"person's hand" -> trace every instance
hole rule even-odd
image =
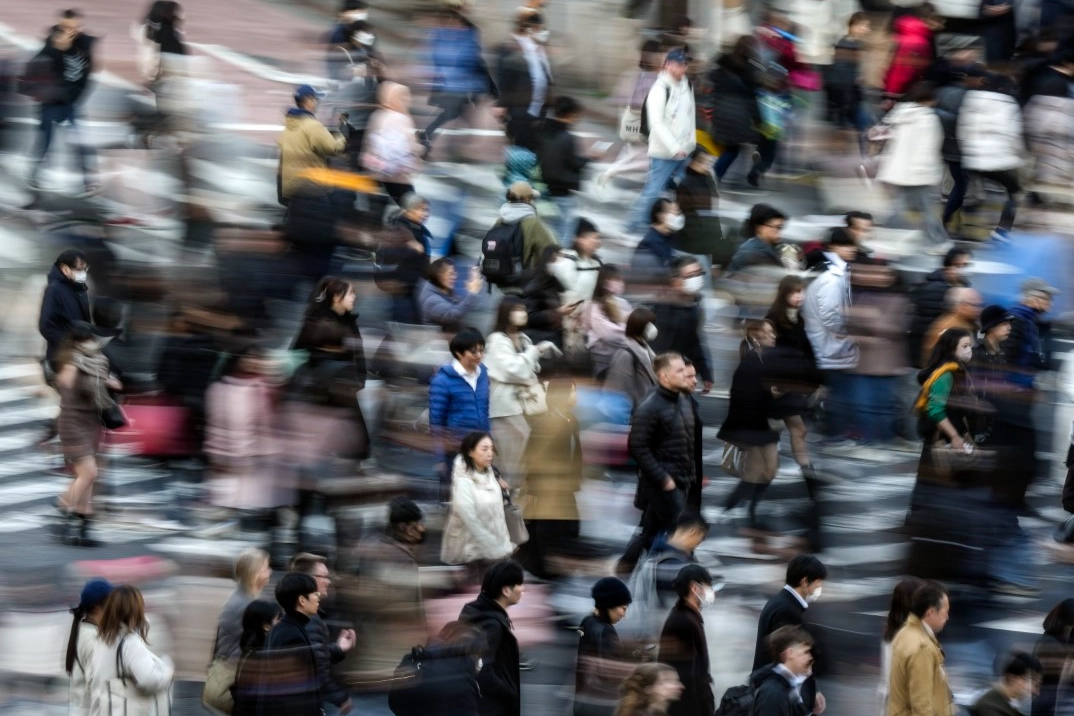
[[[770,390],[773,397],[778,398],[783,395],[783,391],[775,386],[771,386]]]
[[[122,391],[123,385],[121,381],[114,377],[109,377],[106,382],[106,386],[110,389],[114,391]]]
[[[966,451],[966,444],[964,440],[960,437],[956,437],[950,440],[950,445],[951,449],[960,452]]]
[[[574,312],[576,310],[581,306],[582,302],[579,301],[574,303],[562,306],[558,309],[559,315],[567,315]]]
[[[353,707],[352,699],[348,698],[339,706],[339,710],[341,714],[345,715],[350,713]]]
[[[423,245],[415,239],[412,239],[406,242],[406,246],[410,249],[419,253],[425,254],[425,249]]]
[[[536,347],[542,355],[557,350],[555,344],[550,341],[542,341],[537,344],[536,343]]]
[[[356,642],[356,632],[352,629],[342,629],[337,639],[337,644],[344,653],[349,652],[354,646]]]
[[[824,712],[826,708],[826,700],[823,694],[818,692],[815,698],[815,703],[813,711],[814,716],[821,716]]]
[[[53,39],[52,43],[55,48],[61,51],[65,51],[71,48],[72,45],[75,38],[75,34],[74,30],[65,30],[65,31],[58,33]]]
[[[507,491],[511,490],[508,483],[501,477],[496,479],[502,490]]]
[[[474,295],[478,294],[483,289],[483,279],[476,266],[471,268],[465,287],[469,294]]]
[[[672,491],[676,489],[676,485],[673,479],[669,476],[666,476],[662,488],[663,491],[667,492]]]
[[[713,387],[713,381],[704,381],[703,384],[702,394],[706,394],[710,393]]]
[[[687,157],[687,153],[684,151],[679,151],[674,155],[674,159],[679,160],[685,159]]]

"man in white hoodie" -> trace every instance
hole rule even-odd
[[[848,372],[857,365],[859,354],[858,347],[850,336],[846,326],[847,312],[851,304],[850,266],[857,254],[857,246],[852,236],[842,227],[834,228],[824,252],[827,267],[806,289],[801,314],[805,322],[806,332],[816,358],[817,366],[823,373],[828,393],[828,407],[831,420],[832,436],[837,439],[846,436],[853,419],[851,397],[853,389],[852,377]]]
[[[682,179],[690,157],[696,145],[695,106],[692,87],[686,76],[689,60],[685,50],[678,48],[668,53],[662,70],[651,88],[644,105],[649,132],[648,147],[650,166],[644,187],[627,224],[627,232],[632,233],[643,230],[653,202],[664,192],[671,178]]]

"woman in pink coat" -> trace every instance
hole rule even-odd
[[[406,86],[393,82],[383,82],[378,89],[379,109],[372,114],[367,130],[361,159],[363,167],[375,178],[382,183],[386,191],[398,205],[405,194],[413,192],[412,176],[420,171],[423,148],[418,139],[415,125],[409,113],[410,91]]]

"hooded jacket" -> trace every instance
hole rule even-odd
[[[478,682],[481,691],[480,716],[519,716],[521,712],[519,647],[508,615],[500,605],[486,595],[481,593],[473,602],[464,605],[458,620],[470,623],[481,629],[487,640],[488,648],[483,658],[483,666],[478,675]]]
[[[760,109],[756,99],[757,87],[749,70],[742,71],[733,66],[730,55],[724,54],[717,61],[717,67],[708,75],[711,86],[712,108],[711,133],[715,141],[730,146],[756,142],[758,138],[758,129],[761,125]]]
[[[666,71],[659,74],[646,100],[645,107],[649,129],[648,153],[651,158],[664,159],[672,159],[680,152],[687,156],[693,151],[696,145],[695,127],[696,123],[693,89],[685,77],[676,83]]]
[[[66,277],[57,265],[49,270],[47,287],[43,296],[39,320],[39,333],[47,340],[46,359],[51,363],[75,321],[91,322],[87,285],[78,283]]]
[[[327,167],[327,158],[342,153],[346,145],[346,139],[339,135],[333,135],[320,123],[312,113],[300,108],[292,108],[286,113],[284,130],[276,142],[280,151],[279,168],[282,198],[290,198],[295,194],[301,182],[297,175],[308,169],[322,169]]]
[[[96,38],[81,33],[67,50],[60,50],[48,39],[41,51],[30,61],[26,75],[36,87],[33,93],[43,104],[56,105],[78,103],[88,86],[90,74],[93,70],[93,59],[92,52]]]
[[[899,103],[882,121],[893,128],[893,134],[881,157],[877,180],[897,186],[933,186],[938,184],[943,177],[942,148],[944,135],[940,118],[934,109],[914,103]]]
[[[543,135],[541,149],[539,153],[542,178],[548,187],[550,196],[568,196],[570,191],[577,191],[580,187],[582,170],[588,165],[588,159],[578,153],[574,138],[570,131],[570,125],[556,119],[546,119],[543,126]]]
[[[819,276],[807,287],[801,311],[805,322],[806,332],[814,351],[818,368],[822,370],[846,370],[856,367],[858,360],[858,348],[848,334],[846,315],[850,305],[850,293],[849,274],[846,263],[830,261],[826,271]]]
[[[522,260],[523,268],[530,269],[535,268],[545,247],[558,245],[557,240],[537,214],[533,205],[528,203],[505,202],[501,207],[496,225],[520,223],[523,242],[522,251]]]
[[[964,97],[957,120],[957,135],[964,168],[973,171],[1001,171],[1015,169],[1023,164],[1026,152],[1023,136],[1022,112],[1014,97],[998,92],[971,90]]]
[[[753,693],[753,703],[752,716],[806,716],[809,712],[804,705],[800,696],[795,694],[793,687],[784,674],[775,668],[775,664],[768,664],[753,672],[750,677],[750,686]]]
[[[896,49],[884,80],[884,92],[893,95],[902,95],[913,83],[921,78],[926,68],[934,60],[933,33],[924,20],[912,15],[905,15],[894,21],[893,27],[896,38]]]

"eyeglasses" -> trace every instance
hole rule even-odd
[[[317,574],[311,575],[316,579],[332,580],[332,575],[329,573],[325,573],[323,574]]]
[[[784,227],[784,223],[781,222],[777,223],[767,223],[763,225],[763,226],[777,230],[782,230]]]
[[[319,592],[313,592],[306,596],[307,599],[315,599],[319,602],[322,598],[322,594]]]

